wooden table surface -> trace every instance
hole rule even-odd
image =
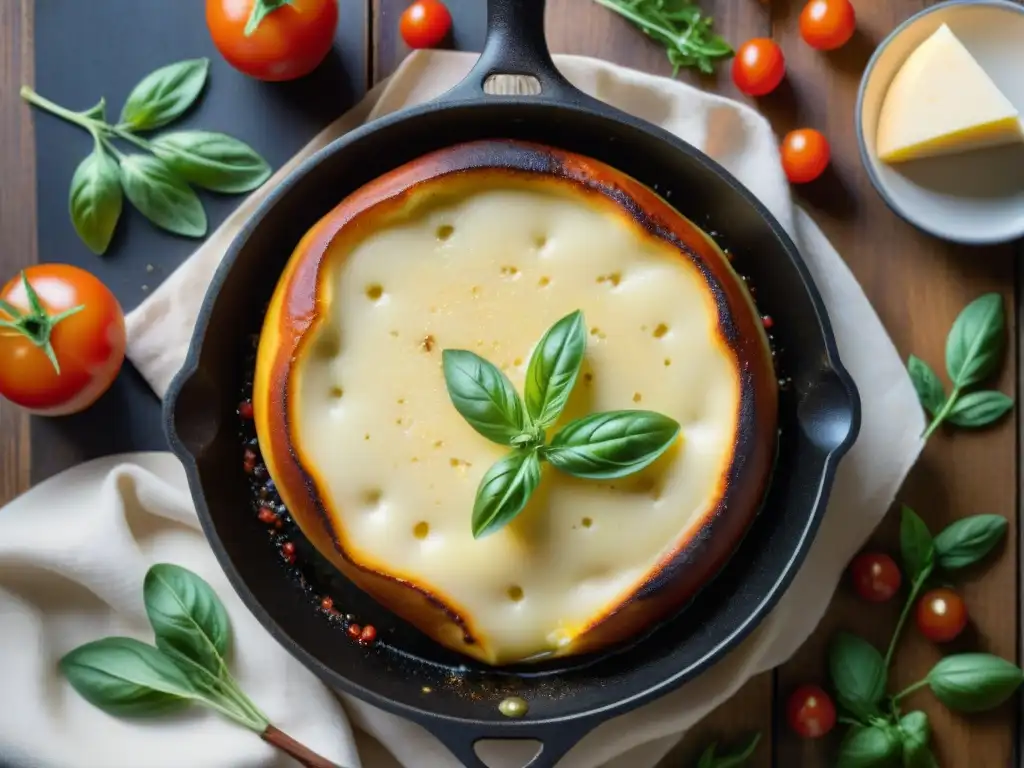
[[[831,54],[816,53],[800,41],[797,20],[803,0],[705,0],[719,30],[734,46],[753,36],[771,36],[782,45],[787,57],[788,78],[776,93],[755,102],[779,133],[805,125],[823,130],[833,145],[833,168],[824,178],[795,192],[799,203],[809,210],[853,270],[904,358],[912,352],[941,367],[945,335],[958,310],[982,292],[994,290],[1004,293],[1013,319],[1017,316],[1015,247],[966,248],[940,242],[915,230],[891,213],[871,188],[858,157],[853,129],[854,104],[860,73],[875,45],[899,22],[930,3],[925,0],[853,0],[859,19],[859,33],[847,47]],[[976,433],[938,433],[929,443],[897,499],[917,510],[934,530],[967,513],[993,512],[1009,516],[1012,526],[1005,546],[991,566],[972,576],[961,587],[973,620],[968,646],[1016,660],[1019,646],[1018,449],[1020,420],[1015,416],[992,429]],[[665,762],[665,766],[694,766],[698,752],[712,737],[735,743],[758,729],[764,736],[751,766],[788,768],[828,766],[837,744],[834,738],[802,743],[785,728],[785,699],[798,683],[826,681],[825,645],[832,632],[841,627],[857,631],[884,648],[895,621],[898,602],[868,609],[843,585],[818,630],[789,663],[750,681],[738,694],[694,730]],[[21,83],[33,83],[33,0],[0,0],[0,279],[12,275],[21,266],[39,260],[61,260],[61,254],[36,253],[35,141],[29,112],[16,96]],[[553,51],[592,55],[650,72],[671,74],[662,50],[622,20],[590,0],[548,0],[547,35]],[[950,714],[921,692],[910,701],[931,716],[940,765],[956,768],[997,768],[1017,764],[1018,711],[1014,703],[970,719]],[[0,505],[40,478],[29,460],[74,437],[40,430],[12,408],[0,402]],[[344,23],[364,25],[367,85],[388,75],[407,52],[397,34],[397,19],[409,0],[342,0]],[[894,687],[920,678],[939,657],[939,651],[909,631],[896,658]],[[454,45],[479,51],[483,30],[482,0],[450,0],[456,20]],[[725,65],[713,79],[680,74],[689,82],[738,98]],[[1016,321],[1010,355],[998,386],[1011,394],[1019,388]],[[871,543],[895,554],[898,520],[892,509]],[[48,442],[30,448],[30,435]]]

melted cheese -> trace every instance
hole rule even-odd
[[[911,53],[889,86],[880,112],[876,143],[879,159],[889,163],[917,158],[953,153],[1024,140],[1018,111],[949,28],[944,24]]]
[[[569,642],[629,596],[715,505],[732,459],[740,388],[736,362],[717,333],[717,309],[701,274],[675,249],[648,236],[603,198],[591,200],[502,181],[458,199],[420,201],[398,221],[372,233],[346,253],[330,252],[320,281],[328,311],[297,366],[297,443],[318,481],[345,548],[363,564],[410,581],[440,597],[463,617],[493,663],[550,653]],[[483,438],[462,419],[449,400],[440,363],[443,348],[471,349],[504,369],[520,393],[532,348],[551,324],[574,309],[583,309],[590,333],[584,367],[561,423],[598,410],[648,408],[676,418],[683,427],[680,441],[644,472],[616,481],[576,480],[544,465],[541,484],[528,506],[508,527],[474,541],[469,521],[481,475],[508,450]]]

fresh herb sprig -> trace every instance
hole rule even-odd
[[[851,726],[840,746],[837,768],[871,768],[891,765],[899,761],[908,768],[933,768],[938,765],[930,748],[930,725],[924,711],[901,712],[900,704],[908,695],[927,687],[949,709],[967,714],[992,709],[1007,700],[1024,680],[1022,669],[998,656],[981,653],[952,654],[939,661],[924,678],[893,695],[887,695],[888,674],[900,635],[913,605],[929,580],[941,572],[953,572],[982,560],[1006,534],[1007,520],[997,515],[978,515],[958,520],[933,537],[924,521],[910,507],[902,507],[900,547],[903,568],[912,585],[884,657],[869,641],[845,631],[835,635],[829,649],[830,677],[842,715],[839,720]]]
[[[695,68],[705,74],[714,74],[715,61],[733,56],[735,52],[724,39],[712,31],[713,21],[693,0],[594,0],[626,18],[647,35],[665,47],[668,60],[673,66],[673,76],[677,75],[681,68]]]
[[[225,608],[209,584],[195,573],[174,564],[154,564],[146,574],[143,589],[144,605],[155,635],[155,646],[127,637],[108,637],[77,647],[60,659],[60,669],[74,689],[91,704],[116,716],[151,716],[173,711],[192,703],[201,703],[256,733],[309,768],[339,768],[335,764],[308,749],[272,725],[266,715],[247,697],[231,674],[225,661],[231,642],[231,626]]]
[[[695,768],[738,768],[745,765],[753,755],[761,739],[761,733],[757,732],[743,749],[730,754],[721,755],[717,754],[718,743],[714,742],[710,744],[702,754]]]
[[[209,61],[205,58],[181,61],[161,68],[144,77],[129,94],[116,124],[107,121],[105,99],[85,111],[71,111],[45,98],[26,85],[21,88],[22,99],[88,131],[94,139],[93,151],[79,164],[72,178],[69,196],[69,215],[80,238],[96,255],[106,253],[123,208],[124,196],[153,224],[178,235],[199,238],[207,233],[207,219],[202,203],[190,184],[220,193],[244,193],[259,186],[270,176],[271,168],[258,153],[242,141],[222,133],[200,130],[170,131],[145,140],[139,133],[161,128],[180,117],[199,98],[208,78]],[[122,152],[114,141],[123,141],[148,154]]]
[[[566,474],[582,478],[607,479],[622,477],[644,469],[662,455],[678,437],[681,427],[675,420],[648,410],[624,410],[592,414],[567,423],[546,445],[546,430],[557,422],[576,383],[586,348],[586,328],[582,312],[578,310],[557,321],[540,340],[528,364],[523,399],[501,369],[471,351],[452,349],[443,350],[443,369],[448,393],[454,407],[479,434],[491,441],[513,449],[486,471],[478,487],[472,517],[472,534],[477,539],[501,529],[522,511],[541,479],[541,464],[545,461]]]
[[[957,317],[947,337],[945,355],[946,368],[953,388],[948,397],[940,378],[927,363],[912,354],[908,360],[908,372],[924,409],[933,418],[922,436],[927,440],[944,421],[965,428],[977,428],[993,423],[1012,409],[1014,402],[1012,398],[996,390],[978,390],[966,392],[994,374],[1002,364],[1007,338],[1002,295],[990,292],[969,303]]]

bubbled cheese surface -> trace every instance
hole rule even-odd
[[[341,543],[355,560],[418,585],[457,612],[494,661],[503,662],[549,653],[566,644],[631,595],[717,503],[733,455],[740,388],[735,361],[718,334],[716,308],[707,284],[686,256],[644,232],[603,197],[564,193],[503,180],[458,197],[421,202],[344,253],[332,252],[321,268],[320,289],[327,309],[296,368],[295,436],[305,464],[313,470]],[[441,366],[443,348],[474,350],[503,369],[521,393],[532,347],[558,318],[582,308],[589,330],[586,360],[562,422],[594,411],[634,408],[654,409],[678,420],[683,430],[678,444],[644,472],[615,481],[576,480],[544,466],[541,484],[526,509],[507,528],[474,541],[469,521],[480,476],[508,450],[481,437],[460,417],[449,400]]]

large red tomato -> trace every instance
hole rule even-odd
[[[326,56],[332,45],[339,17],[337,0],[207,0],[206,5],[206,21],[214,43],[226,60],[239,71],[264,81],[282,81],[295,79],[311,72]]]
[[[74,413],[85,409],[107,390],[116,377],[123,363],[126,340],[124,317],[121,307],[109,289],[93,275],[74,266],[59,264],[46,264],[29,267],[5,285],[0,293],[0,395],[33,412],[50,416]]]

